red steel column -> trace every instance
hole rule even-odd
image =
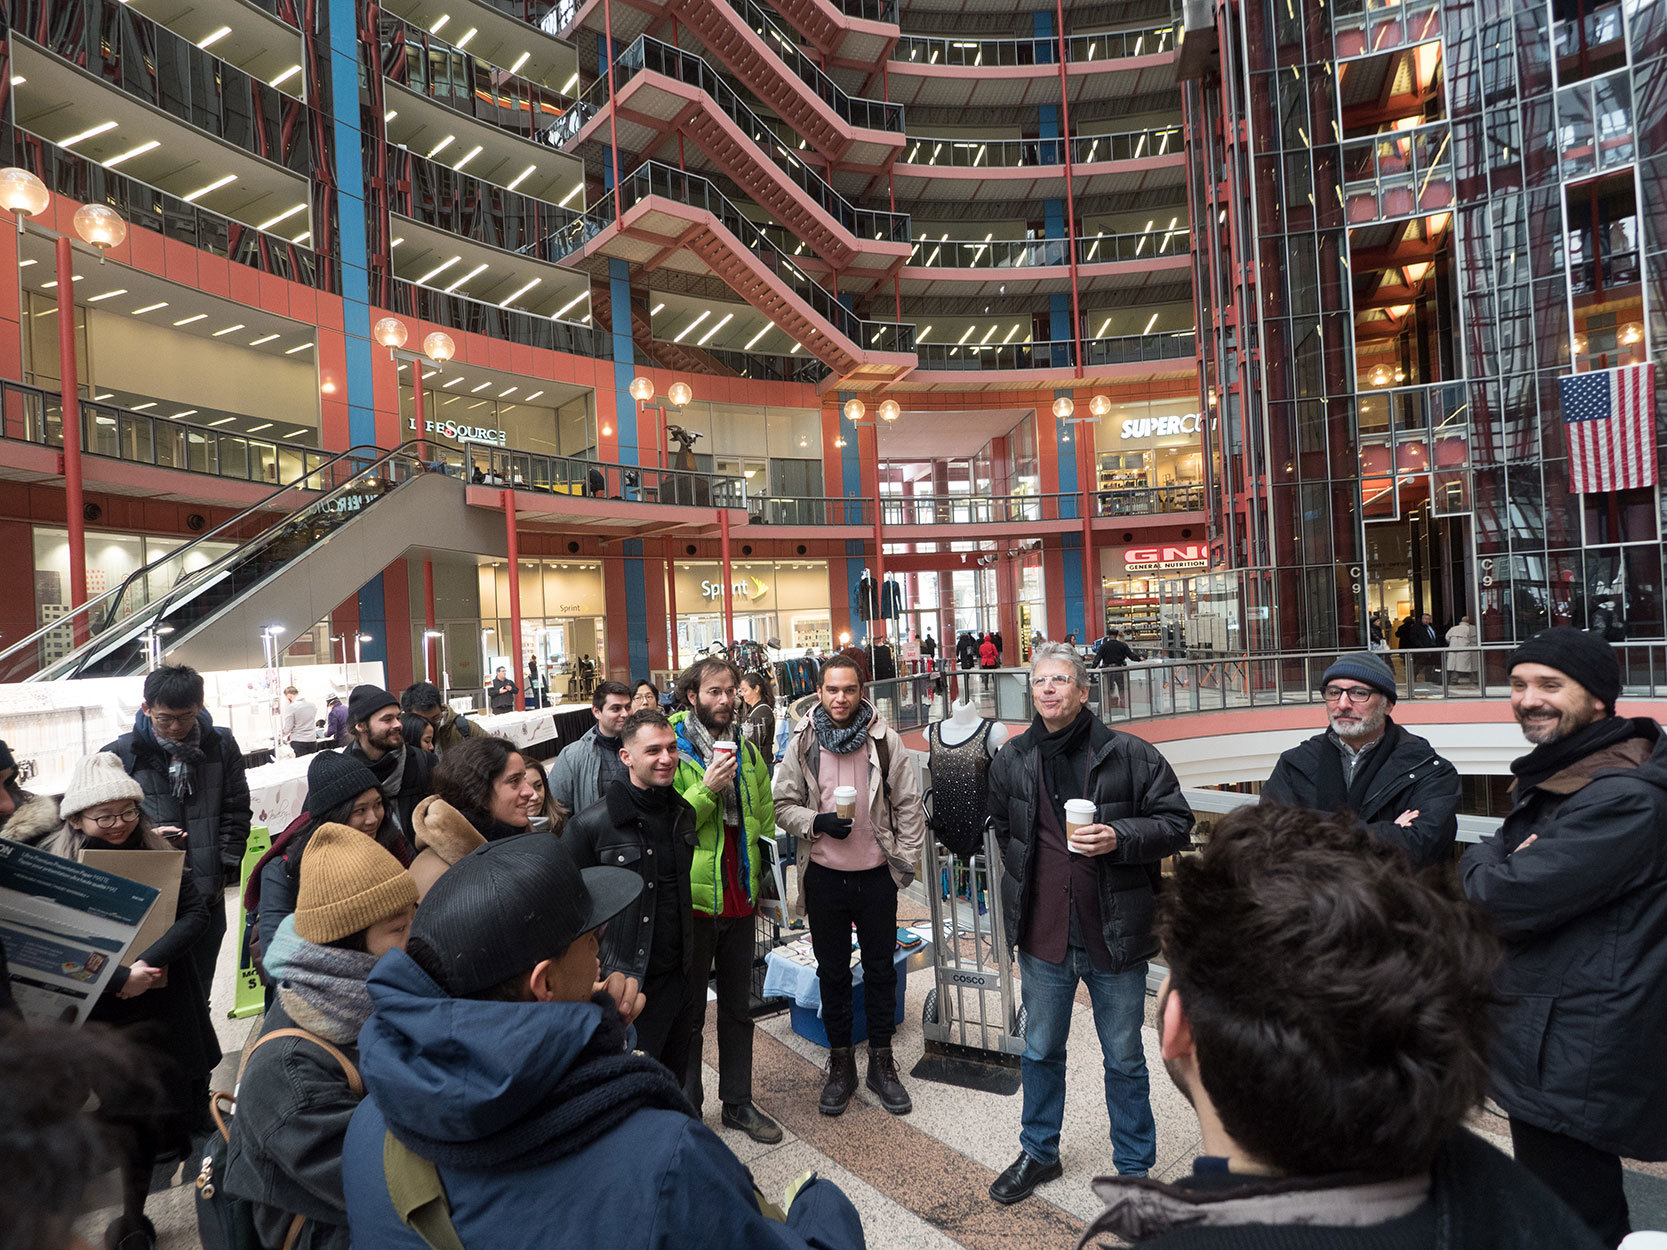
[[[500,491],[500,499],[506,518],[506,530],[511,632],[511,663],[518,666],[522,663],[522,623],[519,584],[519,555],[516,508],[512,488]],[[516,710],[525,710],[524,692],[518,692],[515,701]]]
[[[436,628],[436,617],[434,597],[433,565],[431,559],[425,558],[423,562],[424,634],[423,642],[425,678],[439,670],[431,662],[431,650],[436,640],[427,635]]]
[[[1056,0],[1056,35],[1058,50],[1062,105],[1062,138],[1066,187],[1069,268],[1071,277],[1072,309],[1073,314],[1072,327],[1075,361],[1074,377],[1084,377],[1076,239],[1077,231],[1074,214],[1074,196],[1071,148],[1071,137],[1066,68],[1066,47],[1064,29],[1062,0]]]
[[[883,495],[881,489],[878,448],[878,418],[877,414],[870,419],[874,450],[874,478],[876,489],[874,501],[874,525],[875,560],[874,569],[876,584],[877,607],[884,590],[885,566],[883,531]],[[882,638],[886,636],[886,621],[882,615],[868,624],[875,637]]]
[[[423,639],[424,667],[425,675],[438,671],[431,662],[431,652],[435,641],[427,633],[436,627],[434,597],[433,564],[429,557],[422,562],[425,635]],[[422,375],[422,362],[420,358],[415,358],[410,361],[413,370],[414,386],[414,431],[418,445],[418,456],[426,465],[427,461],[426,447],[424,443],[426,432]]]
[[[87,601],[87,589],[82,458],[82,430],[79,399],[73,292],[73,259],[70,238],[60,235],[56,242],[56,283],[62,399],[62,453],[65,481],[70,583],[70,602],[72,609],[81,607]],[[71,630],[78,645],[90,636],[85,620],[78,613]]]
[[[727,509],[719,508],[718,513],[720,528],[723,599],[723,609],[726,646],[734,640],[733,607],[733,584],[732,577],[730,527]]]
[[[622,214],[622,194],[621,190],[615,103],[616,95],[614,62],[615,56],[611,25],[611,0],[604,0],[605,32],[606,45],[605,52],[609,97],[609,115],[610,143],[616,218],[617,223]]]

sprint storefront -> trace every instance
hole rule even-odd
[[[803,560],[765,561],[732,561],[734,637],[762,642],[778,639],[789,656],[832,646],[827,562]],[[685,659],[724,639],[722,570],[719,562],[679,561],[674,569],[679,655]]]

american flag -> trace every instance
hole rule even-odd
[[[1567,376],[1559,379],[1562,409],[1569,447],[1571,488],[1577,493],[1609,492],[1656,485],[1658,468],[1657,461],[1653,366],[1640,364]]]

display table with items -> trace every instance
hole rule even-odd
[[[829,1042],[822,1018],[822,1002],[816,962],[808,934],[769,951],[763,990],[765,998],[782,997],[790,1001],[790,1021],[794,1033],[824,1048]],[[899,934],[911,934],[914,944],[896,949],[894,956],[897,977],[894,1011],[896,1024],[903,1021],[908,971],[931,966],[932,944],[929,927],[921,926],[911,930],[899,930]],[[852,942],[852,1044],[862,1043],[868,1036],[863,975],[859,948]]]

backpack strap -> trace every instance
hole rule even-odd
[[[402,1223],[417,1234],[431,1250],[465,1250],[451,1219],[449,1201],[435,1165],[410,1150],[389,1131],[384,1131],[383,1160],[386,1184],[392,1205]]]
[[[365,1091],[362,1079],[356,1067],[340,1049],[320,1036],[299,1027],[288,1027],[269,1032],[260,1037],[247,1053],[244,1059],[244,1067],[257,1049],[270,1040],[283,1037],[296,1037],[310,1041],[328,1053],[341,1067],[355,1096],[363,1098]]]

